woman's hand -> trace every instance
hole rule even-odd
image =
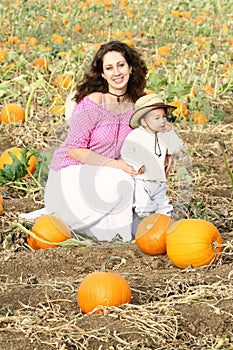
[[[166,179],[170,173],[171,172],[174,161],[172,157],[172,156],[167,154],[165,158],[165,171]]]
[[[123,170],[124,171],[129,174],[129,175],[134,176],[138,175],[142,173],[142,170],[137,171],[130,165],[122,159],[115,160],[101,155],[88,149],[82,148],[78,148],[80,149],[69,149],[68,153],[71,158],[81,161],[83,163],[93,165],[101,166],[105,166]]]
[[[115,160],[110,163],[112,167],[120,169],[132,176],[135,176],[141,174],[142,172],[137,171],[133,168],[134,167],[130,165],[122,159],[118,159],[120,160]]]

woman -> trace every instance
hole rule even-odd
[[[71,117],[67,138],[55,151],[50,166],[49,175],[45,190],[45,205],[48,212],[55,212],[61,216],[66,223],[70,225],[72,229],[84,231],[100,240],[111,241],[118,233],[124,241],[132,240],[134,218],[133,217],[133,200],[134,186],[133,177],[138,174],[133,167],[120,158],[120,150],[124,140],[130,131],[129,121],[134,111],[134,104],[139,97],[145,95],[144,90],[146,83],[147,68],[144,61],[136,50],[124,43],[118,41],[114,41],[102,45],[94,57],[90,69],[85,73],[81,82],[77,84],[75,98],[76,104]]]

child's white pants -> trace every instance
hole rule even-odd
[[[164,214],[170,216],[173,209],[173,205],[169,204],[169,199],[166,194],[166,183],[164,182],[150,181],[138,179],[135,178],[135,193],[134,191],[135,196],[134,201],[135,213],[140,217],[144,217],[149,215],[153,213],[159,213]]]

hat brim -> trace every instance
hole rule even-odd
[[[156,109],[163,108],[166,110],[166,115],[171,114],[177,107],[167,104],[161,103],[158,103],[147,106],[144,106],[135,110],[134,114],[131,117],[129,123],[130,127],[133,128],[133,129],[138,127],[140,118],[141,118],[145,115],[152,110]]]

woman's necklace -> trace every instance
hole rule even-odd
[[[113,93],[109,91],[108,92],[109,94],[113,96],[116,96],[117,97],[117,101],[119,105],[120,103],[120,97],[122,97],[126,95],[126,92],[123,94],[118,95]]]

